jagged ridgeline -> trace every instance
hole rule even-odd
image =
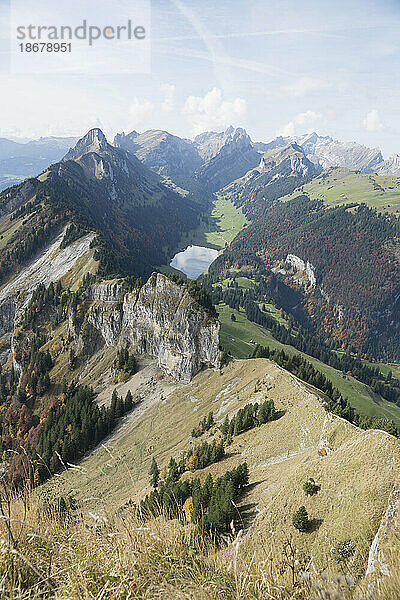
[[[122,149],[111,146],[99,129],[94,129],[78,142],[75,148],[69,151],[62,161],[53,165],[41,175],[3,192],[0,196],[0,216],[9,216],[12,226],[8,231],[7,248],[0,256],[0,280],[3,280],[45,245],[67,222],[73,225],[64,241],[64,245],[71,242],[85,232],[96,231],[96,238],[92,244],[96,249],[95,258],[100,261],[99,270],[101,274],[124,274],[149,275],[153,268],[166,262],[178,245],[183,232],[194,228],[198,224],[199,212],[192,199],[183,197],[162,185],[158,176],[149,170],[133,155]]]

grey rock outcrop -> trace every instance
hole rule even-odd
[[[252,142],[246,131],[241,128],[235,128],[230,127],[222,134],[210,133],[206,133],[196,137],[195,142],[199,150],[203,152],[203,157],[209,157],[195,175],[198,181],[206,188],[213,192],[217,191],[229,183],[241,177],[260,163],[260,154],[254,147]]]
[[[400,490],[398,486],[394,486],[388,500],[388,506],[385,514],[382,519],[381,523],[371,546],[369,554],[366,575],[390,575],[389,561],[385,557],[385,549],[388,550],[391,542],[398,532]]]
[[[4,336],[9,334],[13,329],[16,310],[16,303],[14,297],[10,297],[3,301],[0,305],[0,339]]]
[[[62,160],[64,161],[75,160],[81,156],[90,152],[98,153],[107,150],[109,146],[107,140],[102,131],[98,128],[93,128],[85,136],[78,141],[74,148],[71,148]]]
[[[317,174],[321,171],[321,167],[311,161],[306,157],[303,149],[297,143],[291,143],[281,148],[276,148],[266,151],[261,159],[258,169],[261,173],[270,171],[281,164],[282,166],[279,173],[279,177],[294,176],[304,177]]]
[[[157,358],[158,364],[163,371],[177,380],[187,384],[203,365],[219,367],[219,323],[210,317],[205,310],[190,295],[186,288],[175,283],[162,274],[154,273],[140,290],[128,291],[116,280],[93,285],[92,294],[93,300],[78,336],[73,318],[71,323],[78,350],[90,347],[91,341],[81,339],[86,336],[93,337],[93,329],[100,334],[104,344],[108,346],[129,347],[138,354],[147,354]],[[86,324],[93,328],[88,330]]]

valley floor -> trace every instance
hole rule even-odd
[[[213,202],[213,206],[207,219],[203,220],[199,228],[188,233],[182,240],[182,245],[187,245],[191,244],[222,249],[232,241],[241,230],[245,227],[248,222],[245,216],[240,208],[236,208],[232,201],[229,197],[221,195],[217,193]]]

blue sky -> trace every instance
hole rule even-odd
[[[189,138],[203,130],[222,130],[230,124],[244,126],[255,140],[269,140],[277,134],[295,135],[315,130],[322,134],[381,147],[386,156],[400,150],[400,0],[304,0],[300,2],[293,0],[152,0],[152,66],[149,74],[101,75],[25,75],[9,74],[3,53],[2,92],[0,99],[0,136],[80,135],[92,126],[101,126],[108,136],[123,130],[161,128]],[[2,38],[7,37],[7,12],[2,13]],[[117,16],[119,2],[115,0],[112,4]],[[6,7],[6,0],[0,0],[0,6]]]

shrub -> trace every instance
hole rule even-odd
[[[320,490],[320,485],[316,484],[314,479],[313,478],[309,478],[308,480],[304,482],[303,487],[305,494],[311,496],[315,494]]]
[[[302,505],[294,514],[292,520],[293,525],[297,530],[301,532],[305,532],[307,531],[309,527],[309,523],[308,514],[306,508]]]

